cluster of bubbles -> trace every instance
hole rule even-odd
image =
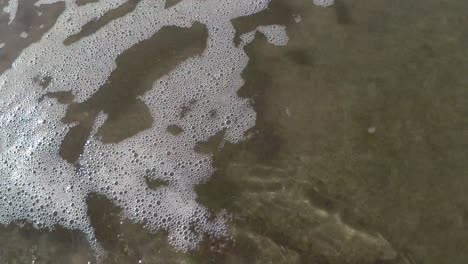
[[[333,5],[335,0],[313,0],[313,3],[316,5],[324,7],[329,7],[329,6]]]
[[[95,33],[67,46],[62,43],[68,36],[78,33],[84,24],[123,4],[125,0],[102,0],[79,7],[72,1],[66,1],[66,9],[52,29],[38,42],[27,48],[0,78],[0,128],[0,223],[5,224],[21,220],[30,222],[37,228],[52,228],[56,225],[83,231],[96,250],[101,250],[87,215],[86,198],[93,193],[105,195],[122,209],[122,216],[144,225],[151,231],[162,229],[168,230],[170,243],[179,250],[187,250],[195,248],[204,235],[227,236],[226,218],[222,213],[215,216],[209,215],[207,209],[196,202],[195,185],[205,182],[213,172],[211,155],[198,153],[194,149],[198,141],[204,141],[224,130],[224,141],[235,142],[241,141],[246,130],[254,126],[256,115],[247,99],[239,98],[236,93],[244,83],[241,74],[249,60],[242,47],[254,39],[254,32],[243,34],[241,45],[234,45],[235,30],[230,21],[235,18],[255,14],[267,8],[269,0],[186,0],[168,9],[164,9],[164,1],[142,0],[133,12],[112,21]],[[152,127],[118,143],[104,144],[95,133],[108,117],[101,113],[95,122],[93,134],[87,142],[78,162],[80,166],[66,162],[59,156],[59,147],[71,126],[60,121],[64,117],[67,106],[43,95],[50,92],[68,91],[74,94],[76,102],[83,102],[101,87],[115,68],[118,55],[135,44],[152,36],[165,26],[189,27],[196,22],[204,24],[208,30],[207,48],[202,54],[185,61],[153,84],[153,88],[139,98],[146,103],[155,121]],[[284,26],[272,25],[257,28],[272,44],[285,45],[288,40]],[[147,179],[163,181],[164,185],[157,188],[149,188]],[[182,133],[174,135],[166,130],[171,125],[180,126]],[[46,77],[51,81],[44,90],[37,80]],[[181,118],[180,108],[190,104],[190,110]],[[37,5],[58,2],[55,0],[41,0]]]

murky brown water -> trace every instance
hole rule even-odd
[[[286,47],[272,46],[261,34],[245,48],[250,60],[242,75],[246,83],[237,94],[251,100],[257,115],[256,125],[243,143],[219,145],[219,137],[199,144],[199,151],[213,153],[216,171],[208,182],[197,187],[198,201],[213,211],[227,210],[231,216],[229,223],[232,239],[206,239],[195,252],[177,252],[167,244],[167,235],[163,233],[151,234],[141,226],[119,218],[119,209],[104,197],[96,195],[88,198],[88,214],[95,229],[97,238],[108,253],[104,263],[259,263],[393,263],[409,264],[468,263],[468,164],[468,2],[460,0],[370,1],[337,0],[333,7],[323,8],[313,5],[311,0],[273,0],[268,9],[257,15],[236,19],[233,23],[239,36],[261,25],[278,24],[286,25],[290,41]],[[152,83],[187,58],[200,53],[204,48],[205,30],[201,24],[188,29],[168,28],[121,54],[116,62],[118,66],[104,86],[84,103],[73,103],[73,96],[67,93],[46,95],[58,98],[69,107],[63,122],[78,124],[68,133],[59,153],[69,162],[75,162],[88,138],[97,113],[104,110],[110,117],[99,131],[104,142],[116,142],[145,129],[159,120],[149,115],[145,105],[137,97],[151,87],[147,83]],[[53,232],[35,230],[27,222],[0,228],[0,263],[94,263],[93,253],[82,234],[59,228]],[[0,15],[0,43],[7,43],[0,51],[0,72],[6,71],[24,48],[36,41],[51,27],[63,8],[61,3],[36,7],[29,1],[20,1],[17,17],[9,26],[7,14]],[[82,32],[67,39],[68,44],[90,35],[108,22],[132,11],[138,1],[130,1],[84,27]],[[0,0],[0,11],[8,1]],[[20,36],[22,32],[28,32],[27,39]],[[128,89],[127,83],[137,84]],[[152,183],[154,187],[165,183]]]

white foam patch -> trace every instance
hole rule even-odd
[[[239,47],[243,48],[254,40],[256,32],[260,32],[266,37],[268,42],[274,45],[280,46],[284,46],[289,42],[289,38],[286,31],[286,27],[282,25],[271,25],[267,26],[259,26],[254,30],[250,32],[242,34],[240,37],[241,41]]]
[[[313,3],[316,5],[324,7],[328,7],[334,4],[334,0],[313,0]]]
[[[301,23],[302,21],[302,16],[299,14],[297,14],[293,16],[295,22],[297,23]]]
[[[100,249],[87,215],[86,197],[92,193],[104,194],[123,210],[123,216],[146,226],[151,232],[162,228],[168,231],[171,244],[181,250],[194,249],[205,233],[215,236],[227,236],[227,228],[223,214],[212,217],[205,208],[196,202],[195,185],[205,182],[213,172],[211,155],[196,153],[194,148],[197,142],[206,140],[220,131],[225,130],[225,141],[236,142],[242,140],[245,131],[254,126],[256,115],[248,101],[236,95],[244,82],[240,75],[249,61],[241,45],[237,48],[233,41],[235,32],[231,19],[254,14],[266,9],[269,0],[187,0],[170,9],[164,10],[164,1],[142,0],[132,13],[113,21],[95,33],[69,46],[64,46],[63,42],[67,37],[80,31],[83,25],[125,2],[124,0],[109,0],[79,7],[73,1],[66,1],[66,9],[52,29],[38,42],[27,48],[0,78],[0,126],[2,130],[0,134],[0,223],[6,224],[19,220],[30,221],[36,228],[52,228],[55,224],[84,232],[96,250]],[[79,160],[80,169],[59,157],[58,148],[71,127],[61,122],[67,108],[53,99],[38,100],[47,92],[71,91],[78,102],[85,101],[103,85],[116,66],[116,57],[133,45],[152,36],[164,26],[190,27],[196,21],[207,26],[209,33],[207,48],[200,56],[192,57],[155,82],[152,89],[140,98],[147,104],[155,121],[153,127],[117,144],[103,144],[95,135],[86,143],[84,152]],[[288,39],[284,27],[275,25],[258,27],[271,43],[285,45]],[[147,187],[145,176],[166,181],[168,185],[154,190]],[[35,80],[37,76],[52,76],[50,84],[44,91]],[[185,131],[176,137],[165,130],[170,125],[177,125]],[[195,101],[184,119],[179,117],[180,107]],[[93,133],[104,123],[106,116],[101,114],[95,123]],[[41,0],[37,4],[57,2],[53,0]],[[214,117],[209,114],[213,111],[217,112]]]
[[[285,46],[289,42],[289,38],[286,31],[286,27],[285,26],[277,25],[271,25],[269,26],[260,26],[256,29],[260,32],[264,35],[265,35],[269,43],[279,46]]]
[[[6,44],[4,43],[0,43],[0,49],[4,47]]]
[[[9,0],[8,3],[8,5],[4,7],[3,11],[8,14],[9,14],[9,23],[7,24],[11,24],[14,20],[15,19],[18,7],[18,0]]]

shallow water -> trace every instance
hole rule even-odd
[[[257,116],[255,127],[249,130],[243,143],[221,143],[222,134],[199,144],[196,151],[213,154],[215,172],[207,182],[196,187],[197,200],[214,213],[226,210],[229,215],[230,238],[206,237],[196,250],[185,253],[176,251],[167,242],[167,234],[163,231],[153,234],[139,224],[119,219],[120,209],[104,196],[93,195],[88,198],[88,214],[98,240],[107,253],[104,263],[247,263],[452,263],[459,264],[468,262],[468,181],[466,177],[468,150],[468,3],[464,1],[421,0],[411,1],[361,1],[337,0],[333,6],[325,8],[316,6],[309,0],[273,0],[265,12],[232,20],[238,36],[261,25],[279,24],[286,26],[290,42],[284,47],[271,45],[261,33],[245,48],[250,60],[242,75],[245,83],[238,92],[238,96],[250,99]],[[82,103],[74,103],[72,93],[45,94],[69,105],[63,123],[77,123],[60,146],[60,155],[69,162],[75,162],[91,132],[97,113],[103,109],[112,117],[99,130],[103,142],[117,142],[148,128],[158,121],[136,97],[148,89],[147,82],[161,77],[182,61],[201,52],[205,48],[203,27],[194,27],[186,32],[169,28],[146,43],[120,54],[117,68],[100,91]],[[37,230],[28,223],[19,223],[0,228],[0,263],[94,263],[94,253],[83,234],[58,227],[55,231]],[[38,16],[34,6],[20,0],[17,16],[9,26],[7,13],[0,16],[0,43],[7,42],[0,52],[0,72],[7,70],[19,54],[51,27],[63,8],[60,3],[40,7],[42,15]],[[76,41],[112,20],[132,12],[134,1],[129,1],[126,6],[96,21],[69,41]],[[119,83],[138,83],[137,89],[127,90]],[[165,182],[148,182],[155,189]],[[0,10],[8,3],[0,0]],[[27,38],[20,37],[22,31],[29,34]],[[191,108],[188,104],[181,115]]]

